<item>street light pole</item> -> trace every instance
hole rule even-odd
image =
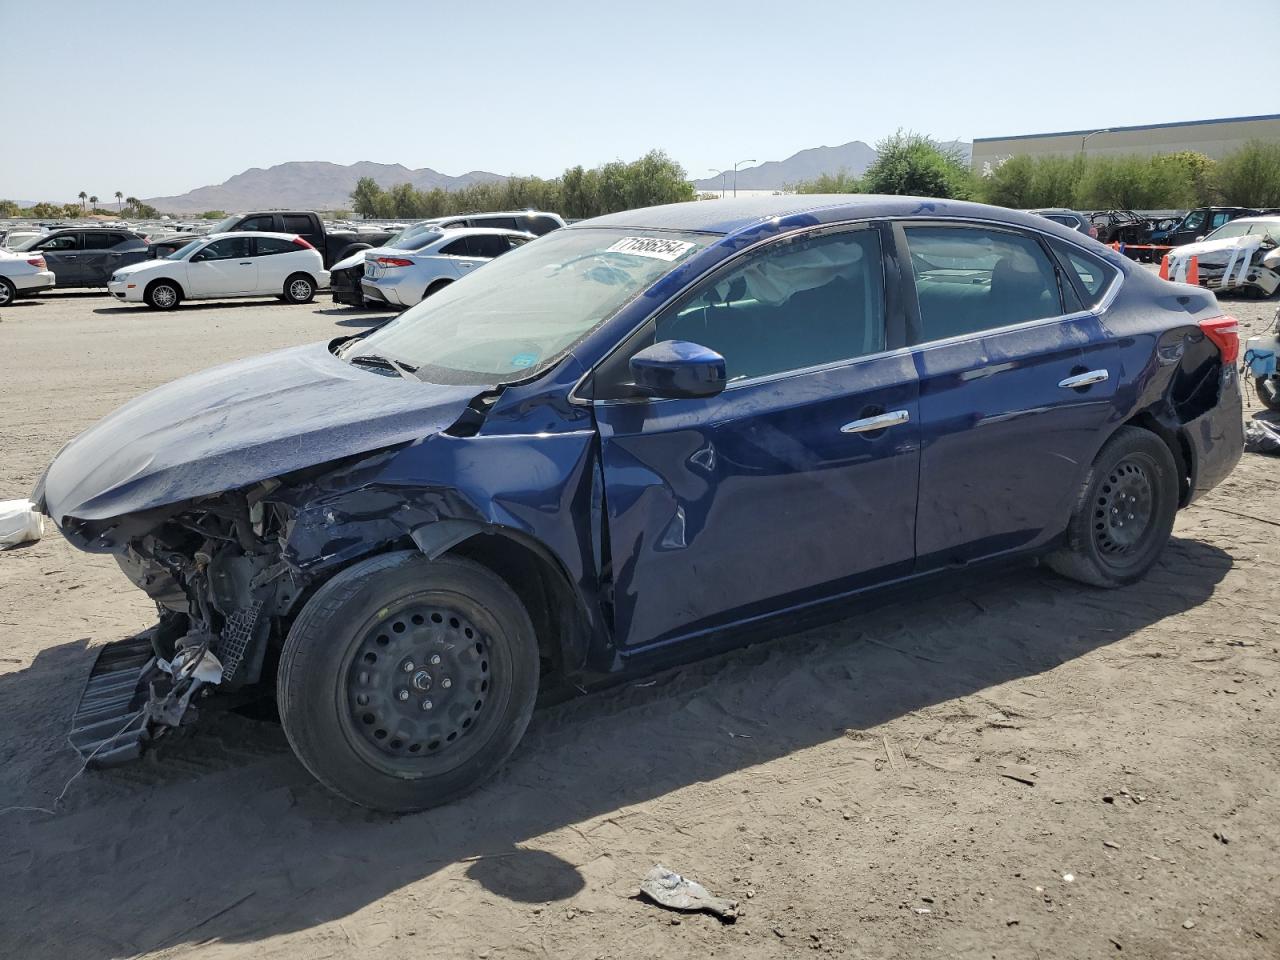
[[[742,164],[747,163],[755,163],[755,160],[740,160],[734,164],[733,170],[734,172],[734,176],[733,187],[734,195],[736,198],[736,175],[738,171],[738,167]]]
[[[721,198],[723,199],[725,195],[726,185],[727,170],[719,170],[715,168],[708,168],[711,172],[720,174],[722,181],[722,187]]]
[[[1082,136],[1080,152],[1082,156],[1085,154],[1087,141],[1094,136],[1111,132],[1111,128],[1107,128],[1103,129],[1099,129]]]

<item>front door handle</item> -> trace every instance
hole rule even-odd
[[[252,265],[252,261],[242,261],[238,263],[240,264],[238,265]]]
[[[78,259],[78,255],[64,255],[63,258],[68,261],[73,261]]]
[[[1098,369],[1074,375],[1060,381],[1058,387],[1066,389],[1076,389],[1107,381],[1110,373],[1105,369]]]
[[[850,422],[841,427],[841,433],[858,433],[871,432],[906,423],[910,421],[909,410],[899,410],[884,413]]]

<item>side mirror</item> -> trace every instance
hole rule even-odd
[[[636,386],[647,396],[658,398],[693,398],[714,396],[722,391],[726,384],[726,366],[724,358],[716,352],[698,344],[685,341],[662,341],[642,350],[631,358],[629,364]]]

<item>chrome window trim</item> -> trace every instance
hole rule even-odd
[[[804,237],[812,237],[861,225],[927,223],[943,226],[989,226],[1034,234],[1069,244],[1093,259],[1106,261],[1071,238],[1065,238],[1037,227],[984,218],[955,218],[924,215],[908,216],[871,216],[835,222],[765,238],[744,248],[699,274],[649,313],[620,339],[612,348],[581,376],[568,393],[570,404],[585,406],[665,402],[679,398],[632,397],[595,400],[582,397],[577,393],[594,372],[650,321],[710,275],[772,243]],[[761,383],[766,383],[901,354],[932,349],[991,335],[1077,320],[1107,311],[1117,297],[1124,280],[1124,271],[1114,265],[1111,281],[1096,306],[1075,312],[995,327],[943,339],[930,341],[814,366],[741,380],[727,384],[723,392]]]

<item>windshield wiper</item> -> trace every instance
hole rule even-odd
[[[353,364],[363,364],[392,370],[406,379],[422,382],[415,375],[417,367],[411,366],[395,359],[376,355],[362,354],[351,357],[349,362]]]

